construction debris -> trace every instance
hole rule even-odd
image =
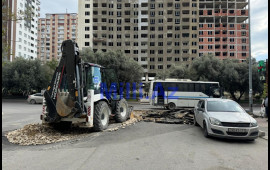
[[[53,143],[84,137],[93,132],[92,128],[81,128],[73,126],[65,129],[57,129],[45,124],[30,124],[26,125],[21,129],[9,132],[5,135],[9,142],[16,144],[23,145],[37,145]],[[113,124],[109,128],[104,131],[111,132],[116,131],[120,129],[124,129],[129,126],[135,124],[140,121],[161,123],[178,124],[194,124],[194,115],[193,110],[174,110],[173,111],[161,110],[142,111],[140,110],[132,111],[131,116],[130,114],[130,119],[125,122],[121,123],[115,123],[113,118],[109,121]]]
[[[171,110],[173,111],[162,110],[152,111],[154,110],[149,111],[145,111],[142,115],[143,120],[146,122],[155,122],[159,123],[178,124],[194,124],[194,113],[192,109],[180,109],[178,110]]]

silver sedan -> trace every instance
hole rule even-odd
[[[253,140],[258,138],[259,129],[256,120],[247,113],[239,104],[234,101],[227,99],[208,98],[208,99],[200,100],[197,105],[194,109],[194,121],[195,125],[200,126],[204,129],[204,136],[206,137],[213,136],[227,138],[246,139]]]
[[[40,93],[34,93],[36,94],[29,95],[27,101],[27,102],[31,104],[42,103],[43,101],[43,95]]]

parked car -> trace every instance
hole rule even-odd
[[[40,93],[34,93],[36,94],[29,95],[27,101],[29,101],[27,102],[31,104],[42,103],[43,101],[43,95]]]
[[[258,137],[259,129],[256,120],[247,113],[239,104],[232,100],[227,99],[215,98],[207,98],[199,101],[197,105],[194,109],[194,125],[201,126],[204,130],[204,136],[206,137],[213,136],[227,138],[231,138],[244,139],[253,140]]]

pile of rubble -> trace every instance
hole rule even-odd
[[[22,127],[24,128],[19,129],[9,132],[5,135],[7,137],[8,141],[15,144],[24,145],[37,145],[53,143],[74,139],[80,137],[84,137],[90,133],[94,133],[92,128],[85,128],[73,127],[73,126],[65,129],[61,128],[55,128],[51,126],[44,124],[29,124]],[[115,131],[121,128],[124,128],[128,126],[133,125],[137,122],[142,120],[138,115],[134,115],[132,113],[130,119],[122,123],[116,123],[110,127],[104,131],[106,131],[110,132]],[[109,124],[113,123],[111,120]]]
[[[58,129],[48,125],[44,124],[30,124],[26,125],[21,129],[9,132],[5,135],[9,142],[16,144],[23,145],[36,145],[54,143],[74,139],[80,137],[84,137],[90,133],[94,133],[93,132],[92,128],[87,128],[71,127],[64,129]],[[163,123],[182,124],[193,124],[193,119],[194,115],[192,110],[176,110],[172,111],[160,110],[142,111],[138,110],[131,113],[130,119],[122,123],[115,123],[113,119],[110,120],[110,124],[109,128],[104,131],[109,132],[116,131],[121,128],[123,129],[140,121],[151,122]]]
[[[142,114],[142,119],[147,122],[167,123],[170,124],[194,124],[194,113],[192,109],[180,109],[178,110],[171,110],[173,111],[163,110],[154,111],[152,110],[150,111],[146,111],[146,112]]]
[[[9,142],[16,144],[23,145],[36,145],[54,143],[72,139],[82,136],[84,136],[90,132],[91,132],[91,129],[73,127],[66,130],[61,130],[61,131],[56,129],[51,126],[46,125],[42,124],[28,124],[23,127],[23,128],[12,131],[6,134],[6,136]]]

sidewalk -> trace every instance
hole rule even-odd
[[[267,140],[268,140],[268,121],[265,121],[269,118],[265,118],[257,117],[259,118],[254,118],[256,119],[259,126],[259,130],[264,131],[265,132],[265,136],[261,137],[263,138]]]

